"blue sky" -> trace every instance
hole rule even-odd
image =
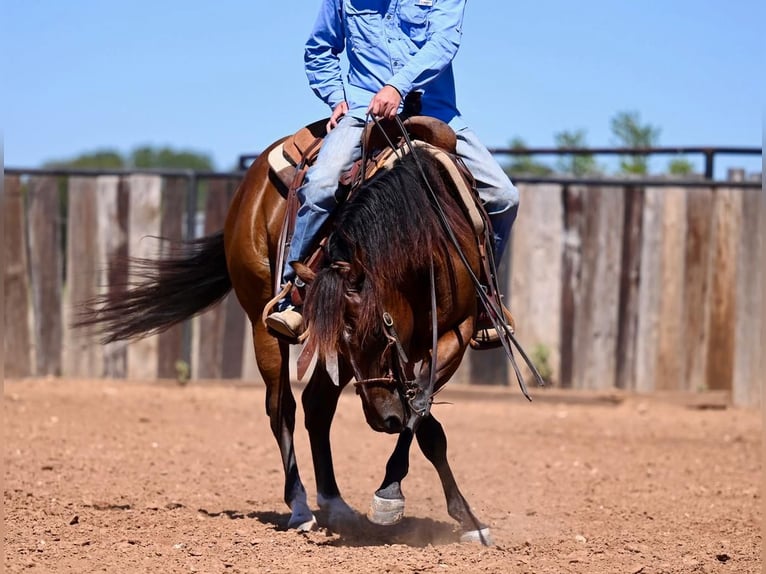
[[[328,113],[309,89],[302,68],[302,48],[318,10],[318,0],[245,1],[115,0],[2,0],[0,47],[3,57],[0,117],[6,166],[30,167],[106,147],[126,152],[142,144],[165,145],[209,153],[220,170],[233,167],[239,154],[260,150],[277,138]],[[637,2],[607,0],[507,2],[498,0],[470,0],[467,7],[462,48],[455,62],[459,106],[466,119],[489,147],[502,147],[517,135],[531,146],[553,146],[555,132],[585,128],[590,146],[613,145],[608,121],[619,111],[639,110],[642,119],[662,128],[661,145],[761,145],[765,86],[762,35],[766,12],[764,1],[684,0]],[[751,171],[760,170],[760,159],[734,158],[720,162],[743,165]]]

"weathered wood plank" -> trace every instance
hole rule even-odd
[[[162,179],[154,175],[136,174],[129,177],[130,193],[128,248],[130,257],[153,259],[158,258],[160,246],[155,238],[160,234],[161,214],[161,201]],[[158,373],[158,338],[156,335],[128,344],[127,361],[127,373],[129,378],[147,380],[156,378]]]
[[[741,214],[741,191],[733,189],[717,188],[714,193],[713,222],[713,243],[712,264],[711,303],[709,319],[708,358],[706,384],[706,389],[731,390],[734,362],[737,256],[737,243]]]
[[[34,314],[34,333],[36,365],[35,374],[40,375],[60,375],[62,367],[62,274],[63,266],[61,218],[59,188],[57,179],[53,177],[32,177],[29,183],[28,237],[29,247],[31,285]]]
[[[194,378],[209,379],[217,379],[222,377],[223,344],[225,324],[225,305],[218,305],[199,317],[199,335],[197,345],[198,367]],[[219,180],[211,180],[208,184],[208,189],[205,207],[205,213],[204,234],[208,235],[218,231],[223,227],[229,203],[229,189],[225,181]]]
[[[763,298],[764,282],[764,263],[766,256],[764,249],[764,240],[766,221],[761,205],[763,192],[745,190],[740,192],[742,203],[741,224],[738,229],[738,241],[736,295],[736,316],[733,383],[732,394],[734,404],[753,407],[760,404],[762,385],[766,377],[762,365],[763,348],[764,340],[759,336],[766,311]]]
[[[81,306],[98,294],[98,261],[99,257],[97,213],[98,209],[97,180],[92,177],[71,177],[68,182],[68,214],[66,291],[64,303],[65,333],[63,352],[63,373],[68,376],[91,377],[101,376],[103,369],[102,350],[94,342],[96,331],[95,327],[71,328],[70,326]]]
[[[98,243],[99,294],[108,294],[118,298],[125,288],[128,278],[128,270],[125,262],[128,254],[127,236],[128,232],[129,197],[130,190],[127,179],[116,176],[101,176],[97,177]],[[119,341],[103,346],[103,372],[105,377],[122,378],[127,377],[127,342]]]
[[[598,389],[614,388],[616,379],[616,357],[618,330],[617,325],[622,253],[622,240],[624,220],[624,189],[612,187],[588,188],[583,196],[584,212],[584,226],[580,231],[582,245],[581,278],[575,304],[573,383],[577,388]]]
[[[25,207],[20,181],[17,176],[4,176],[3,241],[4,273],[3,283],[4,293],[4,375],[11,378],[29,376],[33,374],[32,338],[30,321],[31,311],[29,292]]]
[[[664,229],[662,224],[663,190],[659,188],[646,188],[644,198],[641,255],[638,301],[639,310],[637,328],[634,390],[644,393],[655,390],[658,349],[657,344],[659,332],[661,302],[662,252],[663,233]]]
[[[241,378],[243,371],[244,350],[243,342],[246,337],[246,331],[250,329],[250,323],[235,294],[231,292],[224,301],[224,329],[222,345],[222,378]],[[226,198],[226,209],[227,213],[239,183],[234,180],[225,180]],[[219,229],[223,227],[226,216],[220,226]]]
[[[639,310],[639,286],[643,221],[644,188],[629,186],[625,191],[625,213],[624,224],[618,317],[618,337],[616,355],[616,386],[621,389],[632,390],[635,384],[637,335]]]
[[[574,379],[574,368],[575,312],[578,294],[580,290],[580,279],[582,240],[580,231],[584,224],[584,211],[583,200],[584,188],[575,186],[567,186],[562,191],[563,221],[563,234],[561,284],[560,374],[560,385],[565,388],[572,388]]]
[[[254,349],[254,345],[252,327],[250,321],[247,319],[244,336],[243,347],[243,355],[241,379],[246,382],[262,382],[262,378],[258,369]]]
[[[686,228],[686,191],[682,188],[667,187],[663,191],[661,261],[661,276],[657,287],[660,291],[660,302],[657,347],[656,390],[686,390],[685,372],[685,339],[683,331],[684,301],[684,275]]]
[[[228,379],[241,378],[243,370],[243,341],[249,325],[249,320],[246,326],[246,316],[235,294],[231,292],[223,302],[225,327],[223,335],[222,350],[222,377]]]
[[[706,352],[709,332],[710,293],[713,269],[711,263],[713,192],[712,188],[695,188],[687,190],[687,231],[685,253],[685,285],[683,326],[686,341],[684,367],[686,389],[692,391],[705,389],[708,356]]]
[[[551,382],[560,382],[561,366],[560,352],[562,331],[561,320],[562,296],[562,250],[569,237],[564,230],[564,207],[562,201],[562,188],[558,185],[520,185],[520,213],[514,228],[511,249],[511,262],[509,307],[516,321],[516,336],[528,354],[539,357],[543,354],[536,351],[547,352],[547,365],[537,365],[550,371]],[[522,371],[527,381],[532,381],[530,371],[525,366]],[[516,384],[513,370],[509,369],[511,384]],[[508,363],[501,350],[499,360]]]
[[[177,244],[183,239],[184,225],[186,214],[187,180],[183,178],[165,178],[162,193],[161,238],[168,240],[172,244]],[[183,350],[184,324],[179,324],[160,334],[158,341],[158,377],[163,378],[176,378],[178,374],[176,363],[183,359]],[[164,245],[163,253],[167,252],[169,245]]]

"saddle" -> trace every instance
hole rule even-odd
[[[273,174],[283,186],[283,191],[288,191],[294,184],[294,179],[297,171],[311,166],[315,162],[326,134],[326,125],[330,118],[326,118],[303,127],[286,138],[269,153],[268,162]],[[427,116],[410,116],[404,122],[411,139],[428,143],[451,154],[456,154],[456,137],[453,130],[444,122]],[[382,121],[377,124],[373,123],[368,124],[362,136],[364,150],[385,150],[390,142],[397,142],[401,137],[397,123],[391,121]]]

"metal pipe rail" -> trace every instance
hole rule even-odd
[[[548,155],[564,156],[569,155],[610,155],[633,156],[668,155],[702,155],[705,159],[705,167],[704,176],[706,180],[714,181],[715,156],[720,155],[762,155],[762,148],[755,147],[713,146],[689,146],[673,147],[665,146],[663,147],[637,148],[613,147],[572,148],[550,148],[546,147],[530,148],[489,148],[490,152],[495,155],[525,156]],[[240,156],[238,165],[241,170],[246,169],[259,154],[246,154]],[[514,181],[522,181],[521,177],[515,176]],[[535,183],[543,181],[535,178]]]

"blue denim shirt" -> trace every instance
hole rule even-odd
[[[350,115],[363,119],[373,96],[386,84],[393,85],[404,97],[411,91],[422,91],[422,113],[450,123],[456,129],[462,125],[457,107],[452,62],[459,48],[466,0],[323,0],[319,15],[305,49],[305,67],[310,86],[319,97],[332,108],[344,100],[348,103]],[[339,55],[345,51],[349,64],[348,74],[344,83]]]

